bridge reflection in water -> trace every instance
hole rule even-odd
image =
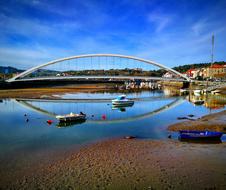
[[[127,107],[122,110],[118,109],[112,108],[111,101],[106,99],[105,100],[101,99],[97,100],[98,99],[92,100],[71,100],[61,99],[57,100],[27,99],[15,99],[14,101],[19,104],[29,109],[51,117],[55,118],[56,115],[61,114],[67,114],[71,112],[76,113],[82,112],[87,114],[87,118],[86,123],[101,124],[106,124],[128,122],[144,119],[160,113],[170,109],[177,106],[185,101],[182,97],[168,97],[170,98],[162,97],[153,97],[151,98],[137,99],[132,107]],[[105,118],[103,119],[102,115],[105,115]]]

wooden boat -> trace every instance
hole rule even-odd
[[[220,140],[223,134],[222,132],[210,131],[203,131],[187,130],[183,130],[179,131],[179,139],[184,140]]]
[[[115,99],[112,100],[112,104],[115,106],[124,106],[122,107],[127,106],[132,106],[134,103],[135,102],[126,98],[126,95],[122,95],[120,96],[119,96]]]
[[[70,114],[62,115],[57,115],[56,118],[61,122],[70,122],[82,120],[86,119],[86,114],[85,114],[81,112],[79,113],[81,114],[75,114],[71,112]]]

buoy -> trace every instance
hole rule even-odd
[[[50,126],[53,122],[52,120],[47,120],[47,122]]]
[[[103,114],[102,117],[103,120],[106,120],[106,115]]]

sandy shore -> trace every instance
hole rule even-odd
[[[84,147],[78,151],[72,150],[71,154],[65,158],[54,163],[43,166],[40,170],[36,170],[28,175],[18,177],[16,181],[14,181],[6,186],[2,186],[2,188],[23,189],[226,189],[226,144],[189,144],[171,140],[161,141],[156,141],[133,139],[113,139]]]
[[[54,87],[36,88],[14,89],[0,90],[0,98],[41,98],[44,96],[45,98],[48,97],[53,99],[55,97],[52,95],[58,95],[68,93],[87,92],[97,92],[109,90],[114,89],[114,86],[111,84],[83,84],[79,85],[61,86]]]
[[[226,132],[226,110],[223,111],[218,113],[216,113],[207,115],[202,117],[202,118],[192,121],[185,121],[174,124],[169,126],[168,129],[172,131],[187,130],[204,130],[217,131]]]

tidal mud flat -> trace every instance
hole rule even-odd
[[[79,85],[73,85],[63,86],[36,88],[15,89],[0,90],[0,98],[46,98],[53,99],[56,98],[52,95],[58,95],[66,93],[70,93],[87,92],[99,92],[107,90],[114,89],[114,86],[111,84],[108,85],[104,84],[83,84]]]
[[[54,163],[46,165],[27,176],[18,176],[17,180],[1,188],[8,189],[12,188],[19,189],[226,189],[226,170],[225,166],[226,162],[226,143],[216,144],[196,144],[182,143],[177,141],[169,140],[162,141],[131,139],[113,139],[106,141],[96,143],[83,148],[78,151],[72,151],[71,155]]]
[[[226,132],[226,110],[225,110],[218,113],[210,114],[202,117],[196,120],[192,121],[191,120],[187,121],[180,122],[169,126],[168,128],[170,131],[189,130],[206,130],[215,131]]]

